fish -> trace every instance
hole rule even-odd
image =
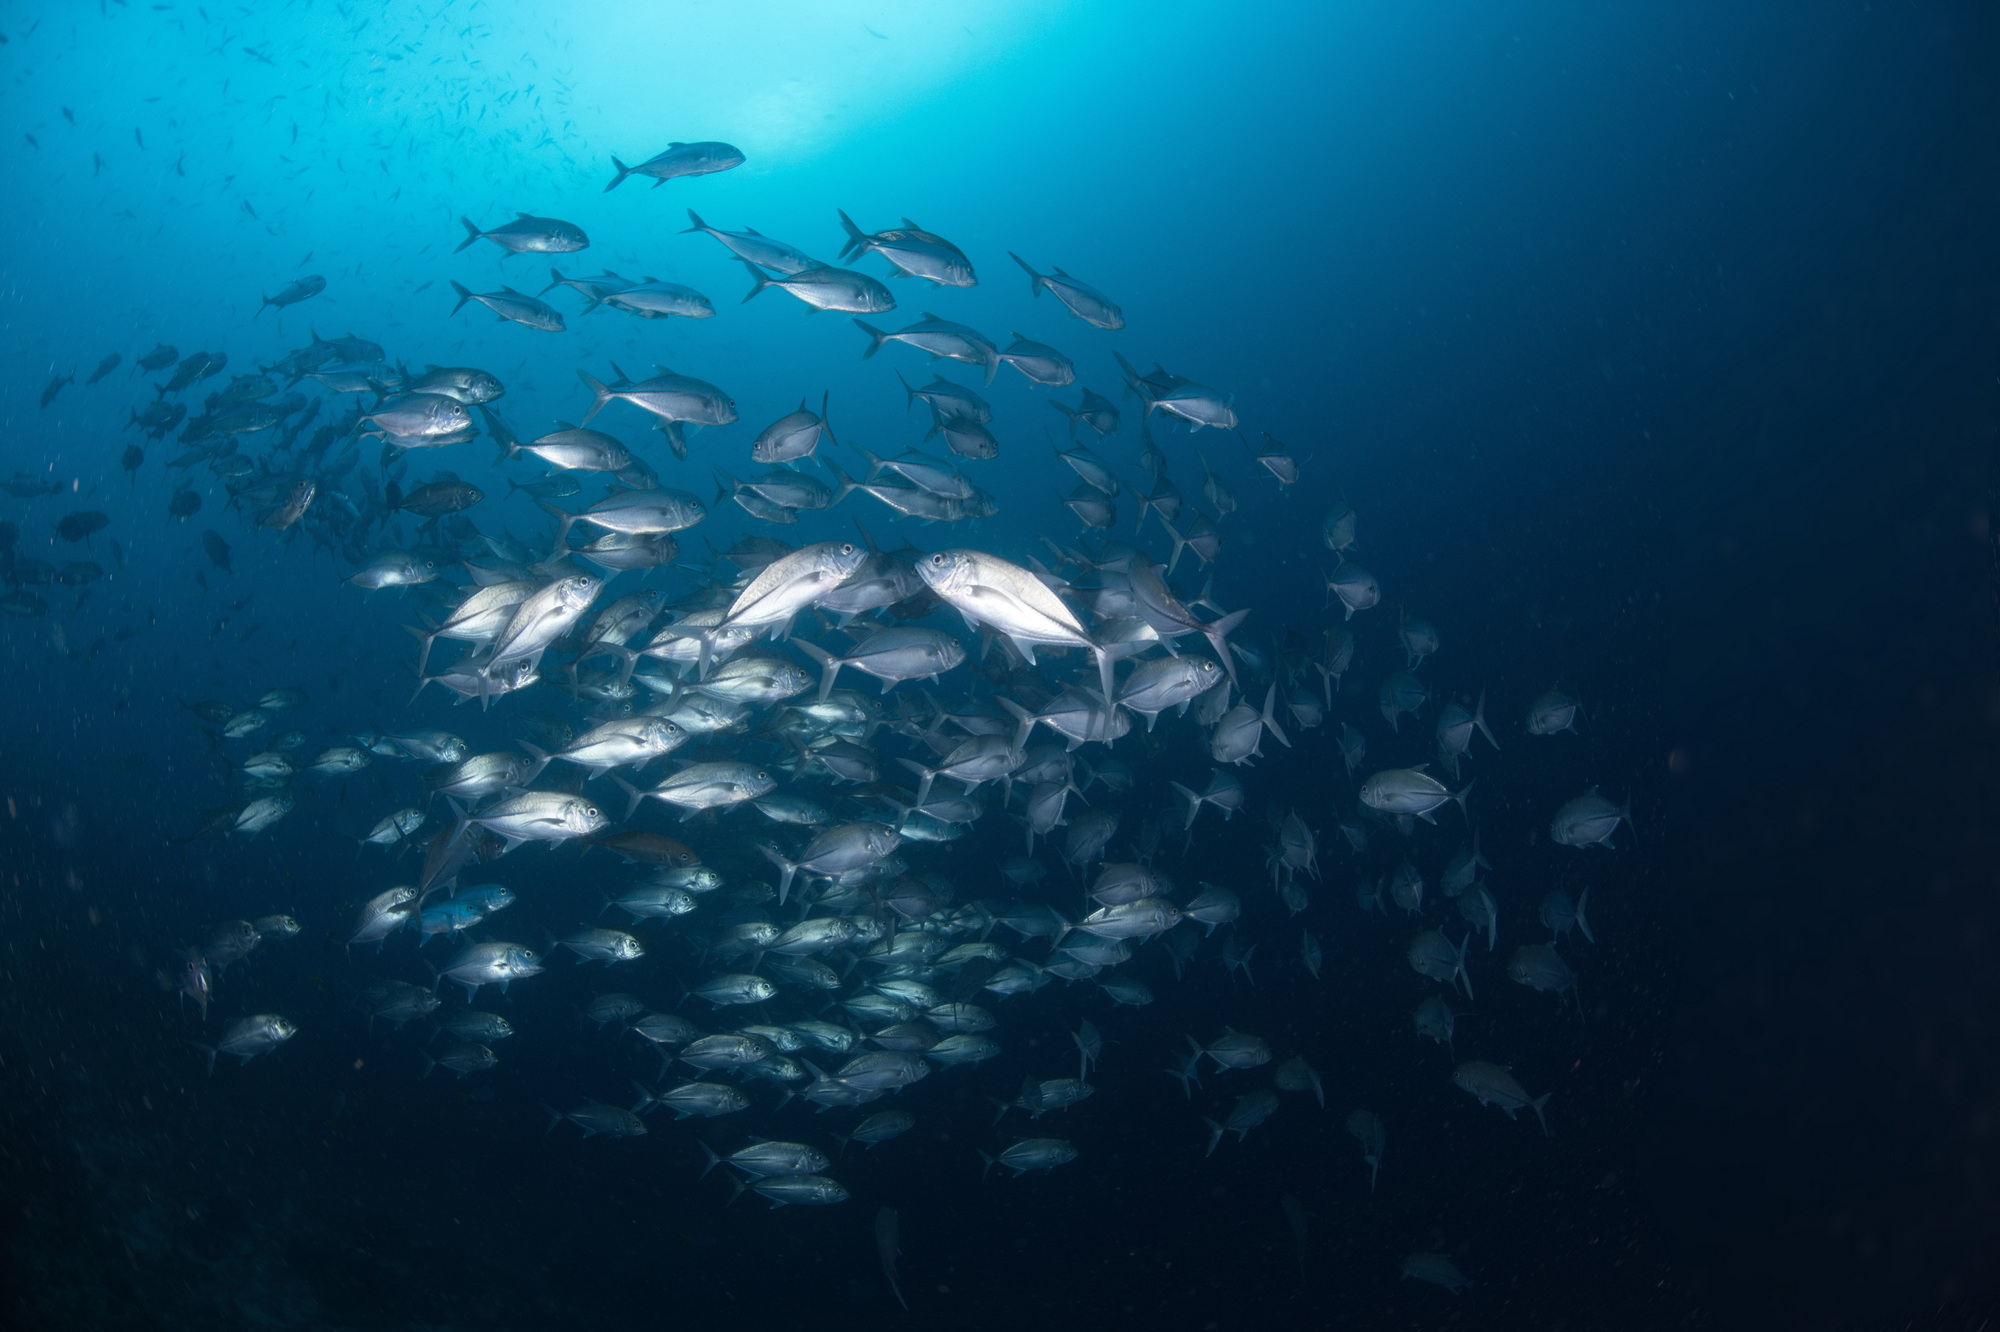
[[[881,255],[903,274],[929,280],[943,286],[970,287],[977,285],[977,279],[970,261],[956,245],[904,218],[902,227],[870,234],[863,231],[844,211],[835,210],[848,238],[838,256],[848,261],[871,252]]]
[[[260,316],[264,308],[275,307],[282,308],[304,301],[320,294],[326,289],[327,281],[322,275],[310,275],[291,281],[275,295],[263,298],[257,312]]]
[[[1075,383],[1077,376],[1074,362],[1054,348],[1015,332],[1012,343],[1005,349],[995,349],[996,360],[1013,367],[1032,383],[1041,386],[1063,387]]]
[[[1560,688],[1552,687],[1537,697],[1530,705],[1527,717],[1527,729],[1530,735],[1543,736],[1556,735],[1565,732],[1576,733],[1576,722],[1581,714],[1581,704],[1563,692]]]
[[[1413,816],[1435,824],[1434,811],[1448,803],[1457,803],[1470,821],[1469,807],[1465,801],[1475,783],[1469,782],[1458,792],[1452,792],[1423,770],[1429,765],[1418,765],[1413,768],[1383,770],[1372,775],[1361,784],[1360,799],[1364,805],[1381,813],[1396,816]]]
[[[987,382],[991,383],[1000,363],[998,348],[994,343],[968,326],[943,319],[925,311],[919,322],[897,332],[887,332],[858,319],[852,322],[871,338],[868,347],[863,350],[862,359],[870,359],[888,343],[897,342],[913,347],[935,358],[951,359],[984,367]]]
[[[230,572],[232,568],[232,554],[227,541],[213,529],[205,529],[201,539],[203,549],[213,566],[224,572]]]
[[[1385,1129],[1380,1117],[1365,1108],[1352,1111],[1346,1119],[1346,1129],[1361,1144],[1364,1162],[1370,1168],[1370,1193],[1375,1191],[1386,1141]]]
[[[897,1263],[900,1255],[899,1216],[896,1209],[884,1206],[876,1214],[874,1233],[878,1258],[884,1278],[899,1305],[907,1311],[909,1307],[900,1289],[897,1278]]]
[[[789,276],[814,268],[826,266],[794,247],[764,236],[751,227],[739,232],[729,232],[710,226],[692,209],[688,209],[688,215],[691,225],[680,234],[700,233],[710,235],[737,257],[754,265]]]
[[[1430,1252],[1412,1252],[1401,1261],[1400,1270],[1403,1276],[1443,1287],[1455,1295],[1462,1293],[1471,1283],[1446,1255]]]
[[[1122,310],[1095,288],[1068,274],[1060,267],[1055,267],[1050,274],[1042,274],[1019,255],[1009,251],[1009,256],[1029,275],[1031,296],[1039,297],[1045,290],[1063,304],[1073,316],[1094,327],[1109,331],[1121,330],[1126,325]]]
[[[726,143],[715,141],[683,142],[675,141],[661,152],[635,166],[628,167],[615,156],[611,158],[616,175],[603,189],[608,193],[634,173],[655,178],[655,188],[671,179],[709,174],[732,169],[743,164],[745,157],[740,150]]]
[[[71,543],[83,542],[106,527],[110,521],[108,515],[96,510],[81,510],[66,515],[55,524],[56,535],[63,541]]]
[[[829,310],[856,313],[882,313],[896,308],[896,300],[885,285],[873,277],[848,269],[820,266],[772,276],[748,260],[742,260],[754,284],[742,300],[746,302],[772,288],[783,290],[815,311]]]
[[[1033,1170],[1052,1170],[1077,1158],[1079,1151],[1075,1144],[1066,1140],[1050,1138],[1023,1138],[1015,1141],[995,1155],[980,1152],[985,1168],[982,1177],[996,1164],[1013,1170],[1017,1178]]]
[[[1187,424],[1193,431],[1205,428],[1235,430],[1238,423],[1233,396],[1168,372],[1156,365],[1154,372],[1143,375],[1119,354],[1114,353],[1130,391],[1145,403],[1145,416],[1150,418],[1154,411],[1160,411]]]
[[[459,300],[452,310],[454,314],[467,303],[476,300],[495,313],[502,322],[515,322],[540,331],[555,332],[565,331],[566,326],[561,313],[537,298],[504,286],[495,292],[475,293],[454,280],[451,285]]]
[[[114,352],[109,354],[102,358],[85,382],[87,386],[96,384],[104,378],[122,362],[122,354]]]
[[[832,442],[831,427],[825,416],[829,394],[823,393],[821,411],[816,414],[807,409],[806,399],[802,397],[798,409],[767,426],[752,443],[751,455],[754,461],[766,464],[789,463],[812,454],[823,436]]]
[[[643,318],[658,319],[678,316],[697,319],[713,318],[715,311],[710,299],[693,288],[648,276],[643,281],[594,292],[586,307],[586,313],[605,305]]]
[[[1557,844],[1582,849],[1597,845],[1613,850],[1611,839],[1621,823],[1631,830],[1636,841],[1636,828],[1631,819],[1631,802],[1629,797],[1623,806],[1614,805],[1593,786],[1588,792],[1565,803],[1557,812],[1550,824],[1551,839]]]
[[[588,248],[589,238],[579,226],[559,219],[539,217],[518,211],[514,220],[492,229],[482,229],[468,218],[462,217],[460,221],[467,234],[453,252],[462,251],[481,240],[489,240],[511,255],[522,253],[571,253]]]
[[[1534,1111],[1545,1135],[1549,1133],[1544,1109],[1551,1095],[1547,1093],[1532,1099],[1512,1075],[1510,1067],[1483,1061],[1467,1061],[1458,1065],[1453,1074],[1453,1083],[1476,1098],[1482,1106],[1495,1106],[1503,1110],[1510,1119],[1516,1118],[1519,1108],[1529,1108]]]
[[[262,1014],[244,1018],[233,1024],[213,1047],[196,1043],[196,1048],[204,1053],[208,1070],[212,1074],[217,1053],[234,1055],[243,1066],[260,1054],[266,1054],[292,1039],[298,1032],[297,1026],[287,1018],[273,1014]]]
[[[1559,941],[1573,930],[1579,930],[1587,941],[1595,943],[1595,936],[1587,915],[1587,910],[1590,888],[1586,887],[1581,895],[1573,901],[1567,893],[1560,889],[1553,889],[1545,895],[1538,909],[1538,917],[1542,924],[1551,931],[1553,941]]]

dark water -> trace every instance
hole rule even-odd
[[[1279,1326],[1980,1327],[1995,1291],[1994,644],[2000,193],[1993,17],[1972,5],[1222,7],[667,6],[201,7],[15,7],[0,19],[12,121],[2,473],[49,479],[61,493],[0,501],[20,533],[8,568],[47,611],[0,623],[10,693],[4,763],[4,1290],[16,1326],[580,1327],[627,1323]],[[380,816],[423,800],[419,765],[382,759],[352,779],[298,779],[293,812],[259,836],[187,840],[207,810],[245,802],[237,768],[257,741],[211,737],[183,703],[304,692],[266,731],[305,730],[312,753],[362,732],[440,727],[497,750],[539,709],[582,723],[589,709],[546,686],[482,712],[411,691],[410,622],[428,599],[343,586],[357,555],[317,517],[279,536],[170,436],[126,479],[127,413],[155,396],[130,365],[158,341],[230,355],[187,402],[310,341],[351,330],[406,364],[480,365],[508,386],[496,408],[524,438],[588,406],[574,370],[663,363],[726,387],[743,419],[696,434],[683,464],[622,404],[596,421],[704,501],[764,423],[829,388],[839,435],[883,454],[921,443],[893,376],[927,366],[775,291],[739,306],[748,277],[709,239],[678,235],[685,207],[831,255],[840,207],[871,228],[911,215],[965,249],[977,289],[895,281],[894,329],[925,311],[1054,343],[1126,417],[1096,451],[1140,485],[1139,402],[1120,393],[1113,349],[1229,391],[1247,432],[1286,441],[1303,475],[1282,490],[1231,434],[1158,428],[1170,475],[1197,509],[1204,459],[1233,491],[1212,596],[1247,610],[1245,684],[1319,685],[1304,663],[1329,623],[1320,521],[1345,496],[1383,591],[1328,720],[1241,770],[1248,809],[1157,849],[1183,903],[1203,881],[1240,890],[1245,912],[1177,969],[1159,941],[1121,967],[1157,999],[1120,1008],[1087,981],[987,1003],[1003,1053],[863,1108],[824,1113],[753,1080],[751,1111],[588,1141],[540,1111],[658,1084],[656,1055],[576,1008],[607,989],[667,1010],[714,967],[693,946],[705,916],[637,926],[648,956],[608,971],[552,955],[548,972],[479,1002],[516,1025],[490,1072],[423,1077],[429,1027],[371,1028],[352,995],[373,976],[425,984],[456,944],[344,949],[359,903],[420,873],[422,855],[353,847]],[[1500,943],[1473,947],[1456,1055],[1505,1063],[1548,1107],[1550,1137],[1468,1097],[1408,1016],[1436,987],[1402,959],[1418,921],[1358,911],[1354,891],[1409,858],[1431,881],[1467,839],[1458,811],[1348,850],[1356,793],[1333,739],[1343,721],[1366,734],[1369,771],[1431,759],[1439,707],[1484,692],[1500,743],[1467,759]],[[1000,512],[948,527],[897,521],[865,495],[775,529],[722,501],[682,541],[685,565],[619,581],[684,594],[738,536],[899,541],[1038,559],[1078,538],[1052,395],[1003,368],[990,390],[1001,457],[964,465]],[[540,290],[544,259],[454,244],[520,209],[580,223],[593,246],[555,264],[687,282],[715,300],[712,321],[640,321],[551,293],[570,330],[550,335],[451,308],[448,282]],[[907,1136],[834,1162],[848,1202],[773,1210],[699,1169],[755,1134],[814,1143],[891,1104],[919,1118]],[[541,949],[635,878],[606,853],[520,849],[483,872],[520,896],[491,929]],[[1311,1062],[1326,1084],[1204,1158],[1205,1127],[1274,1068],[1206,1075],[1191,1100],[1161,1071],[1229,1025]],[[375,440],[329,491],[368,498],[451,467],[490,493],[466,518],[546,550],[549,529],[481,439],[384,467]],[[1112,746],[1137,783],[1088,798],[1121,816],[1114,859],[1211,768],[1203,729],[1171,714]],[[1081,900],[1057,854],[1026,892],[998,874],[1022,833],[997,806],[959,840],[900,851],[967,901]],[[1589,889],[1595,941],[1565,940],[1580,1004],[1513,985],[1503,969],[1548,891]],[[279,912],[303,927],[224,971],[207,1022],[154,981],[218,922]],[[1440,629],[1424,713],[1392,733],[1376,706],[1404,609]],[[1087,1018],[1108,1041],[1088,1102],[994,1128],[990,1100],[1076,1069],[1070,1033]],[[630,164],[677,138],[730,140],[749,160],[728,173],[602,192],[613,153]],[[1124,305],[1123,331],[1092,330],[1028,291],[1007,250],[1086,277]],[[1293,916],[1270,887],[1270,820],[1293,808],[1319,835],[1320,875]],[[743,810],[681,831],[731,882],[768,877],[762,816]],[[1551,845],[1550,815],[1593,784],[1634,809],[1615,851]],[[267,1011],[300,1026],[278,1051],[207,1075],[193,1043]],[[1081,1151],[1055,1172],[981,1179],[979,1153],[1044,1128]],[[1555,683],[1584,701],[1580,734],[1527,736],[1527,703]],[[881,1208],[900,1216],[904,1313],[883,1282],[873,1231]],[[1445,1253],[1472,1283],[1462,1295],[1398,1275],[1410,1253]],[[1378,1188],[1343,1122],[1359,1106],[1388,1125]],[[87,587],[40,586],[31,561],[102,566]],[[310,272],[326,293],[276,313],[256,303]],[[408,517],[365,528],[359,552],[418,538]],[[1219,963],[1232,927],[1253,955],[1254,986]],[[54,534],[79,509],[109,517],[84,543]],[[1424,921],[1462,935],[1456,904],[1435,898]],[[204,496],[187,522],[166,515],[181,482]],[[1318,980],[1299,959],[1302,930],[1325,949]],[[935,693],[990,692],[961,667]],[[651,801],[634,826],[677,829]]]

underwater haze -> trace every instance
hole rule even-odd
[[[0,1282],[8,1326],[46,1328],[1123,1327],[1979,1327],[1996,1306],[1994,729],[1999,726],[2000,24],[1977,4],[1215,3],[1211,0],[196,4],[101,0],[0,8],[10,207],[0,219],[0,656],[11,702],[0,728]]]

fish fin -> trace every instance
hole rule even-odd
[[[1485,690],[1482,689],[1472,720],[1477,729],[1486,737],[1496,750],[1500,747],[1484,716]]]
[[[1009,255],[1028,275],[1031,282],[1031,297],[1040,297],[1043,283],[1043,277],[1016,253],[1009,251]]]
[[[467,232],[467,237],[455,247],[454,253],[462,251],[477,242],[484,234],[482,230],[468,218],[462,216],[461,221]]]
[[[454,280],[450,283],[459,298],[451,313],[456,314],[466,303],[474,299],[474,294],[461,284]]]
[[[748,302],[769,287],[776,284],[775,280],[748,260],[738,259],[752,275],[754,284],[750,291],[743,297],[743,304]]]
[[[594,394],[594,400],[591,406],[583,415],[579,425],[586,425],[616,396],[612,390],[585,371],[579,368],[578,375]]]
[[[892,336],[858,318],[852,322],[870,336],[871,340],[869,345],[862,355],[862,360],[871,359]]]
[[[620,184],[633,172],[633,168],[628,167],[619,159],[614,154],[611,158],[616,174],[611,182],[604,187],[604,192],[609,192]]]
[[[1462,789],[1449,797],[1459,805],[1468,823],[1470,823],[1469,805],[1467,803],[1467,797],[1476,784],[1476,778],[1467,782]]]
[[[848,238],[839,252],[839,258],[847,259],[868,249],[871,239],[867,233],[863,232],[843,210],[837,209],[836,211]]]

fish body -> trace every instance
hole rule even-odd
[[[236,1056],[242,1065],[259,1055],[268,1053],[293,1038],[298,1032],[297,1026],[287,1018],[273,1014],[262,1014],[245,1018],[232,1025],[214,1047],[200,1046],[206,1055],[211,1071],[217,1053]]]
[[[539,956],[525,946],[501,941],[487,941],[468,945],[439,975],[465,987],[469,1001],[475,997],[479,988],[487,984],[499,985],[503,993],[512,982],[540,974],[544,969]]]
[[[669,180],[724,171],[742,165],[745,159],[743,153],[732,145],[717,141],[675,142],[661,152],[635,166],[627,166],[614,156],[612,160],[616,174],[610,183],[605,186],[605,193],[614,189],[628,177],[635,174],[652,177],[655,181],[655,188]]]
[[[1531,1097],[1514,1077],[1509,1067],[1483,1061],[1467,1061],[1458,1065],[1453,1075],[1454,1084],[1474,1096],[1484,1106],[1496,1106],[1504,1111],[1510,1119],[1516,1118],[1519,1109],[1528,1108],[1534,1110],[1545,1134],[1549,1132],[1543,1110],[1551,1095],[1546,1093],[1539,1097]]]
[[[327,283],[322,275],[309,275],[289,283],[274,296],[264,297],[257,313],[261,314],[264,308],[275,306],[281,309],[314,297],[325,290]]]
[[[796,248],[763,235],[751,227],[739,232],[731,232],[710,226],[691,208],[687,214],[692,225],[681,234],[698,233],[710,235],[737,257],[752,264],[788,275],[825,266]]]
[[[505,286],[494,292],[475,293],[454,280],[452,286],[459,299],[451,312],[455,313],[469,302],[476,301],[488,308],[503,322],[515,322],[539,331],[552,332],[565,332],[566,325],[560,312],[539,299]]]
[[[871,234],[863,232],[844,211],[837,211],[848,238],[840,253],[841,259],[852,259],[871,252],[881,255],[902,273],[932,281],[942,286],[963,287],[977,286],[977,279],[970,261],[956,245],[906,219],[901,227]]]
[[[460,218],[467,235],[456,248],[461,251],[481,240],[489,240],[510,254],[529,253],[569,253],[588,248],[589,239],[582,229],[574,224],[557,219],[538,217],[525,213],[517,213],[514,220],[492,229],[482,229],[468,218]]]
[[[1596,845],[1612,849],[1611,838],[1621,823],[1632,828],[1630,799],[1621,807],[1613,804],[1593,786],[1588,793],[1564,803],[1551,821],[1550,836],[1557,844],[1581,849]]]
[[[1096,328],[1114,331],[1126,326],[1122,310],[1095,288],[1068,274],[1058,266],[1048,274],[1040,273],[1018,255],[1010,251],[1009,255],[1030,276],[1031,296],[1038,297],[1046,291],[1064,305],[1071,314]]]

